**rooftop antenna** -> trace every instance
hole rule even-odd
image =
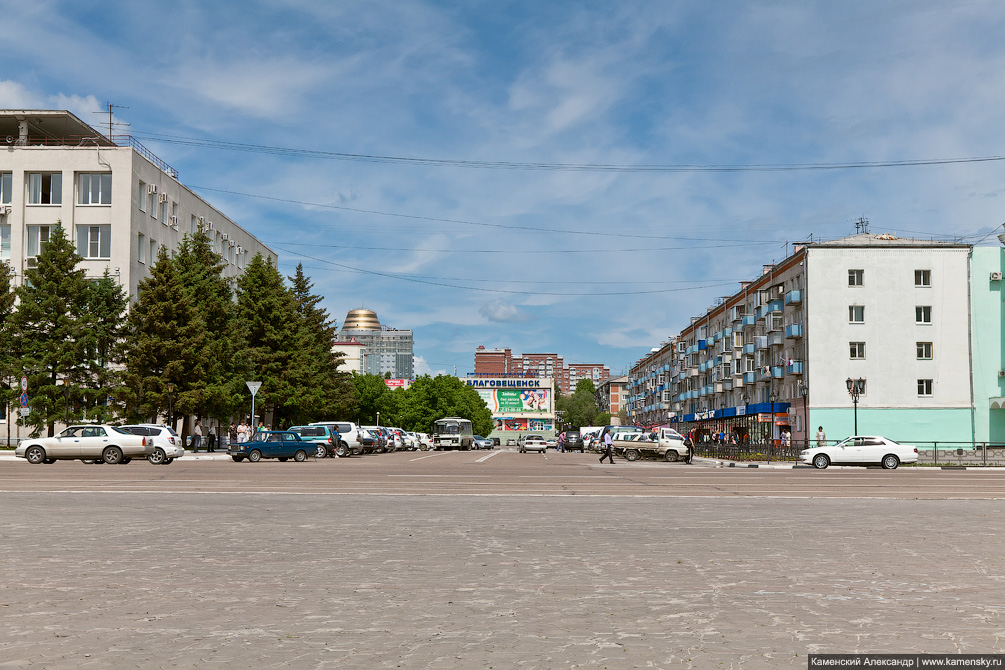
[[[108,125],[108,136],[109,141],[112,141],[112,135],[113,127],[129,127],[131,124],[123,122],[113,122],[113,109],[117,108],[120,109],[129,109],[129,107],[118,105],[108,102],[105,105],[107,111],[93,112],[99,114],[107,114],[108,116],[107,126]]]
[[[862,234],[860,233],[869,234],[869,220],[863,217],[861,217],[855,222],[856,234]]]

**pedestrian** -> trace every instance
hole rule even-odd
[[[819,425],[818,430],[816,435],[816,439],[817,447],[821,447],[825,446],[826,440],[826,436],[823,427]]]
[[[691,464],[693,456],[694,443],[691,436],[692,433],[689,433],[687,437],[685,437],[683,444],[687,449],[687,453],[684,460],[685,464]]]
[[[237,429],[233,421],[231,421],[228,431],[228,442],[227,446],[228,448],[233,444],[238,442],[238,434]]]
[[[198,453],[201,440],[202,436],[202,432],[201,421],[197,420],[193,432],[192,443],[193,453]]]
[[[263,420],[260,420],[256,434],[265,430],[266,430],[266,428]]]
[[[790,433],[786,430],[782,429],[780,437],[780,446],[784,448],[784,447],[788,447],[790,438]]]
[[[565,446],[565,433],[563,432],[559,434],[558,441],[558,451],[563,453],[566,451]]]
[[[248,426],[245,419],[242,418],[240,423],[237,428],[237,437],[238,443],[243,443],[247,441],[248,435]]]
[[[216,448],[217,436],[215,431],[215,427],[212,423],[209,428],[207,439],[207,452],[215,452]]]
[[[600,463],[603,463],[605,458],[609,459],[611,464],[614,464],[613,457],[613,441],[610,431],[605,431],[603,438],[605,450],[600,459]]]

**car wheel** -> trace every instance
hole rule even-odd
[[[360,456],[363,454],[363,450],[360,448],[356,448],[351,450],[351,454],[354,456]]]
[[[41,464],[47,459],[43,448],[39,446],[30,446],[25,453],[25,457],[28,462],[32,464]]]
[[[280,462],[286,462],[288,461],[288,457],[278,457],[277,461],[278,460]]]
[[[346,443],[340,442],[336,449],[336,455],[341,458],[350,456],[352,452],[351,452]]]
[[[626,460],[631,461],[635,461],[639,460],[640,456],[640,452],[638,450],[630,449],[625,452],[624,456]]]
[[[295,462],[303,462],[307,460],[307,452],[302,449],[295,452],[294,457]]]
[[[107,464],[118,464],[122,462],[123,458],[122,450],[116,446],[109,446],[102,452],[102,461]]]
[[[241,456],[233,455],[235,456],[232,456],[233,461],[239,463],[243,461],[245,457]]]
[[[251,451],[248,455],[248,460],[251,462],[259,462],[262,457],[261,451],[256,449]]]
[[[814,467],[818,469],[825,469],[829,466],[830,462],[829,458],[824,454],[819,454],[814,457],[812,462]]]
[[[679,456],[677,452],[672,449],[668,449],[665,453],[664,457],[667,462],[676,462],[679,460]]]
[[[315,457],[321,459],[325,458],[327,455],[327,448],[323,444],[319,444],[316,449]]]
[[[896,469],[899,465],[900,462],[898,457],[892,454],[888,454],[882,458],[882,467],[889,470]]]
[[[162,448],[158,447],[146,459],[152,464],[156,465],[163,464],[166,459],[166,454]]]

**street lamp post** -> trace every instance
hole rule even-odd
[[[853,400],[854,414],[854,435],[858,436],[857,419],[857,407],[860,395],[864,392],[865,384],[865,379],[860,378],[856,379],[848,378],[846,381],[846,387]]]
[[[65,417],[64,424],[67,425],[69,424],[69,401],[70,387],[71,381],[68,377],[64,377],[63,382],[65,389]]]
[[[804,425],[803,425],[806,444],[806,448],[810,448],[810,445],[808,415],[808,384],[801,383],[800,388],[800,394],[803,400],[804,420]]]
[[[169,424],[173,431],[175,426],[173,412],[173,395],[175,387],[174,383],[167,383],[166,387],[167,389],[169,405],[169,412],[168,416],[169,420]]]

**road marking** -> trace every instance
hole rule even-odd
[[[500,453],[504,453],[501,451],[493,451],[485,456],[480,458],[476,460],[476,463],[481,463],[496,455]]]
[[[412,459],[408,459],[412,462],[418,461],[433,457],[445,455],[450,452],[441,452],[439,453],[434,453]]]

